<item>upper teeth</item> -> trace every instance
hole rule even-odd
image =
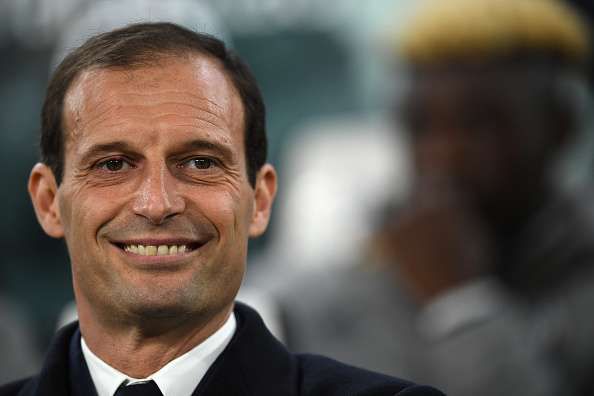
[[[186,245],[126,245],[124,248],[125,251],[130,252],[135,254],[152,256],[159,255],[170,255],[181,254],[185,253],[187,249]]]

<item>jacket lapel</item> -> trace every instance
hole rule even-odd
[[[33,378],[20,392],[17,396],[96,396],[97,394],[84,359],[80,345],[80,333],[77,321],[62,328],[57,334],[48,351],[44,365],[39,375]]]
[[[297,365],[295,360],[282,344],[270,333],[257,313],[252,309],[241,303],[236,303],[235,311],[238,327],[233,338],[227,347],[211,367],[193,394],[193,396],[245,396],[249,395],[258,396],[296,396],[297,384]]]
[[[238,324],[236,332],[232,340],[208,371],[194,392],[192,396],[279,396],[297,396],[298,370],[296,360],[286,349],[267,329],[259,315],[252,309],[241,303],[236,303],[235,312]],[[80,333],[77,322],[66,326],[58,332],[49,350],[41,373],[26,385],[17,396],[82,396],[97,395],[80,347]]]
[[[71,338],[70,347],[70,356],[69,360],[70,376],[70,388],[72,396],[97,396],[97,392],[82,352],[81,343],[81,335],[78,326],[74,334]]]

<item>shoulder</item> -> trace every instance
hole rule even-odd
[[[18,395],[27,385],[31,380],[31,378],[24,379],[8,383],[9,384],[0,385],[0,396],[7,396]]]
[[[429,387],[419,386],[407,381],[344,364],[322,356],[306,354],[295,355],[298,362],[299,372],[300,394],[307,395],[341,396],[345,395],[362,396],[444,396],[441,392]]]

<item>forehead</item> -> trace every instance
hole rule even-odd
[[[167,114],[184,116],[198,120],[204,124],[210,123],[213,128],[231,130],[243,131],[243,106],[239,95],[233,83],[216,59],[200,55],[191,55],[186,57],[162,58],[149,66],[130,68],[99,68],[83,71],[75,80],[66,94],[64,104],[64,122],[67,146],[90,130],[97,130],[99,126],[104,126],[115,123],[124,123],[128,121],[138,124],[146,121],[148,127],[160,115],[166,118]]]
[[[528,68],[499,68],[483,69],[477,68],[454,68],[419,72],[415,74],[409,92],[403,99],[399,115],[413,136],[427,136],[428,131],[437,133],[429,136],[442,136],[444,132],[454,134],[450,136],[508,140],[532,142],[550,131],[550,108],[547,101],[551,94],[547,89],[546,75],[530,74]]]
[[[492,67],[476,65],[466,66],[462,65],[417,71],[413,77],[411,96],[419,96],[426,99],[443,99],[453,105],[465,101],[472,101],[498,102],[511,106],[515,106],[522,102],[533,100],[539,91],[540,78],[534,70],[518,67]],[[457,100],[452,100],[453,96]]]

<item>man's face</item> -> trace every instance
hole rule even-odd
[[[71,258],[75,293],[79,304],[118,317],[141,316],[172,317],[197,312],[212,313],[230,306],[241,283],[246,259],[248,238],[254,231],[254,190],[248,182],[244,149],[244,114],[241,100],[233,85],[216,61],[203,56],[163,61],[159,66],[128,70],[93,70],[84,72],[72,85],[65,99],[65,172],[56,195],[58,214]]]
[[[436,181],[465,195],[482,208],[488,210],[510,209],[517,202],[521,202],[525,195],[533,194],[546,176],[551,152],[551,126],[546,123],[547,117],[543,112],[530,85],[525,82],[521,74],[512,75],[496,72],[491,73],[475,70],[468,73],[453,70],[445,70],[419,75],[410,96],[407,110],[408,126],[412,133],[411,137],[416,169],[420,179]]]

